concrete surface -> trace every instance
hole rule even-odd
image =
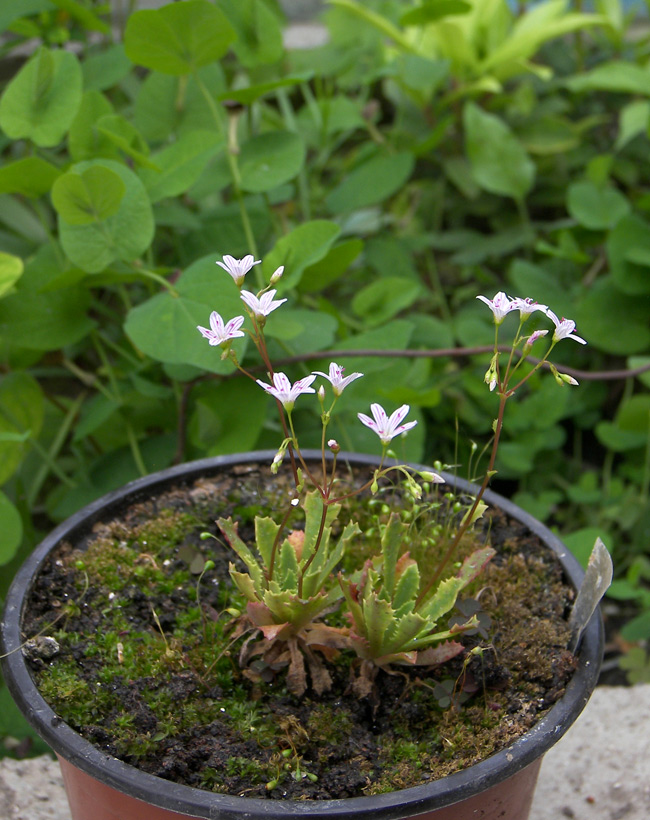
[[[650,816],[650,685],[645,684],[632,687],[599,687],[581,716],[569,732],[546,756],[542,768],[530,820],[648,820]],[[48,756],[27,760],[0,760],[0,820],[70,820],[57,763]]]

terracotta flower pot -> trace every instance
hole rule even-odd
[[[527,820],[542,756],[568,729],[584,707],[597,681],[603,646],[601,617],[596,613],[585,630],[578,650],[578,666],[562,697],[536,725],[507,748],[466,769],[421,786],[375,796],[323,801],[292,801],[253,799],[219,794],[182,785],[149,775],[108,755],[76,733],[56,715],[37,690],[20,649],[22,612],[34,580],[50,553],[64,540],[73,543],[88,536],[96,522],[109,521],[130,505],[173,486],[226,470],[232,465],[253,462],[269,463],[275,452],[255,452],[250,454],[207,459],[168,469],[133,482],[91,504],[60,525],[35,550],[18,573],[8,594],[1,632],[2,653],[8,653],[1,664],[12,695],[30,723],[59,757],[73,820],[179,820],[183,818],[206,818],[210,820],[254,820],[265,817],[274,820],[350,818],[373,820],[401,820],[406,817],[427,820]],[[485,501],[526,526],[557,555],[571,584],[578,588],[584,573],[560,540],[528,514],[495,493],[486,493]],[[370,456],[344,456],[351,464],[377,464]],[[445,476],[459,491],[472,492],[469,483]]]

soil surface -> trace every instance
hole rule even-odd
[[[286,664],[268,665],[242,647],[262,636],[245,619],[243,601],[231,584],[228,568],[235,554],[222,540],[214,520],[231,515],[244,542],[254,545],[254,517],[286,504],[290,487],[287,476],[272,476],[265,466],[248,465],[185,486],[178,486],[149,501],[132,505],[117,520],[100,523],[82,544],[62,544],[38,577],[26,608],[25,647],[37,685],[54,710],[79,733],[105,751],[158,777],[217,792],[271,799],[334,799],[379,793],[419,785],[468,766],[503,748],[532,727],[561,696],[576,664],[567,647],[566,615],[574,596],[555,557],[525,527],[492,509],[477,524],[472,544],[460,545],[466,552],[487,540],[498,552],[444,625],[478,614],[480,628],[463,636],[464,653],[437,667],[394,666],[372,671],[372,688],[360,697],[361,662],[350,652],[332,652],[327,665],[333,687],[318,695],[311,687],[298,699],[286,687]],[[429,504],[449,523],[463,499],[450,498],[447,487],[434,487],[424,502],[415,503],[393,485],[385,485],[372,505],[353,503],[350,514],[359,518],[364,531],[381,528],[387,507],[401,506],[414,521]],[[379,549],[369,536],[358,540],[357,566]],[[425,573],[442,549],[423,537],[428,553],[418,557]],[[346,478],[352,487],[364,484],[369,476],[355,472]],[[337,612],[328,621],[341,628],[347,624]],[[286,526],[301,529],[299,510]],[[221,540],[200,537],[206,529]],[[238,664],[238,657],[248,658],[244,669]],[[418,551],[414,537],[408,549]]]

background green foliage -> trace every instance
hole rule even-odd
[[[562,0],[512,10],[504,0],[333,0],[324,15],[330,42],[310,51],[283,49],[284,18],[276,0],[189,0],[129,14],[123,29],[110,25],[108,5],[90,0],[4,0],[0,13],[3,88],[0,103],[0,550],[3,594],[16,567],[48,528],[92,499],[146,472],[200,456],[275,446],[279,440],[273,409],[249,382],[237,377],[195,330],[216,307],[227,318],[240,310],[236,287],[213,263],[224,253],[265,259],[250,275],[260,286],[280,263],[287,266],[280,293],[290,301],[267,325],[271,354],[297,377],[336,359],[367,376],[342,397],[334,434],[345,449],[375,451],[374,435],[354,420],[374,400],[391,407],[407,401],[420,425],[395,449],[406,459],[460,463],[459,473],[469,473],[470,436],[484,446],[497,403],[481,382],[489,356],[436,356],[434,351],[492,343],[491,315],[474,297],[502,290],[548,303],[556,313],[574,318],[589,347],[564,343],[557,352],[566,368],[625,371],[615,379],[581,377],[581,388],[561,391],[545,375],[508,409],[496,487],[568,535],[569,546],[584,559],[597,531],[613,550],[619,574],[609,605],[627,622],[619,634],[623,648],[643,649],[650,638],[648,546],[650,539],[650,373],[632,373],[650,364],[650,92],[647,30],[627,18],[617,0],[600,0],[588,14]],[[297,411],[308,442],[318,442],[318,421],[307,401]],[[411,351],[411,358],[342,357],[341,350]],[[627,664],[637,680],[649,672],[637,652]],[[242,339],[238,355],[255,364]]]

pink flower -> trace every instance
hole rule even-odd
[[[288,412],[292,410],[295,402],[299,395],[306,393],[315,393],[315,391],[310,385],[315,380],[316,376],[312,374],[297,381],[292,385],[287,377],[284,373],[278,372],[273,375],[273,385],[268,385],[260,380],[256,380],[259,385],[269,394],[280,401]]]
[[[238,287],[243,284],[245,276],[254,265],[259,264],[261,260],[255,261],[253,255],[246,255],[243,259],[239,260],[229,255],[224,255],[223,262],[217,261],[216,264],[222,267],[225,271],[231,275]]]
[[[252,293],[244,290],[241,291],[241,298],[258,320],[267,316],[282,304],[288,299],[273,300],[277,290],[273,289],[265,293],[259,298]]]
[[[344,377],[344,368],[332,362],[329,367],[329,375],[319,371],[314,371],[315,375],[320,375],[327,379],[331,383],[335,396],[340,396],[347,385],[364,374],[356,372]]]
[[[553,336],[553,341],[557,342],[566,338],[572,339],[582,344],[587,344],[587,341],[573,333],[576,326],[574,321],[563,318],[560,320],[554,312],[548,309],[547,314],[555,325],[555,330]]]
[[[221,345],[230,340],[239,337],[244,337],[245,333],[239,330],[244,321],[244,316],[236,316],[225,324],[220,314],[214,311],[210,315],[210,330],[201,326],[196,326],[204,337],[208,339],[211,346]]]
[[[514,307],[514,303],[507,296],[504,292],[498,292],[492,300],[490,300],[486,297],[481,295],[477,296],[476,298],[484,302],[493,312],[495,324],[500,325],[503,321],[505,317]]]
[[[526,342],[526,347],[531,347],[538,339],[542,338],[548,334],[549,330],[543,329],[545,330],[537,330],[532,333],[528,338]]]
[[[521,319],[527,318],[534,312],[538,310],[546,313],[548,309],[547,306],[536,302],[530,298],[524,298],[516,297],[511,302],[511,310],[519,310]]]
[[[372,419],[365,414],[359,413],[358,417],[363,424],[375,432],[379,437],[384,446],[388,445],[393,438],[398,435],[407,431],[416,425],[417,421],[409,422],[405,424],[400,424],[408,413],[410,409],[409,405],[401,405],[389,418],[382,406],[375,402],[371,406],[371,411],[374,418]]]

